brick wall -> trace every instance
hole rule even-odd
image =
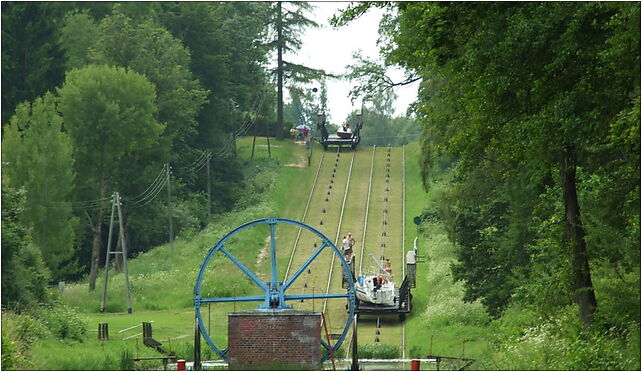
[[[287,310],[269,311],[251,310],[253,311],[234,312],[228,314],[228,361],[230,370],[273,369],[303,369],[318,370],[320,366],[321,349],[320,336],[321,317],[319,312]]]

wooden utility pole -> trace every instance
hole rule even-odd
[[[269,137],[269,123],[268,125],[268,130],[267,134],[266,138],[267,136],[267,140],[268,154],[270,158],[271,156],[270,144]]]
[[[111,250],[112,235],[113,229],[114,219],[116,204],[116,195],[115,192],[112,196],[112,209],[111,213],[109,230],[108,241],[106,252],[105,264],[104,269],[104,285],[101,302],[100,311],[102,313],[105,307],[107,290],[108,280],[108,273]]]
[[[255,131],[253,138],[252,149],[251,156],[253,159],[254,155],[256,139],[256,133]]]
[[[170,247],[170,251],[173,253],[173,225],[172,213],[171,196],[171,192],[170,171],[170,167],[169,163],[165,163],[166,169],[167,195],[168,211],[169,237]]]
[[[275,134],[275,138],[281,138],[281,133],[283,129],[283,57],[283,49],[282,20],[282,3],[277,1],[277,17],[276,21],[277,35],[277,126]],[[268,138],[268,150],[269,148],[269,136]]]
[[[211,191],[210,170],[210,164],[211,154],[208,154],[207,159],[207,190],[208,200],[208,222],[211,221]]]

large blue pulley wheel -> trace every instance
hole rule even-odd
[[[292,308],[287,303],[291,301],[296,301],[318,299],[329,299],[346,298],[348,303],[348,315],[342,332],[333,344],[329,344],[322,339],[321,344],[326,350],[320,361],[326,361],[330,355],[338,350],[345,339],[352,323],[355,309],[355,290],[353,280],[348,280],[348,288],[345,293],[309,294],[287,294],[290,287],[318,256],[326,249],[330,249],[334,251],[341,264],[344,276],[352,279],[352,272],[339,249],[323,234],[311,226],[294,220],[283,218],[265,218],[246,223],[234,229],[218,241],[209,251],[200,268],[194,290],[194,300],[195,312],[200,332],[212,350],[222,359],[227,361],[228,348],[217,347],[213,341],[206,327],[201,310],[202,305],[214,303],[247,302],[258,302],[258,310],[272,311]],[[201,296],[201,286],[207,266],[214,254],[222,254],[241,270],[265,294],[256,296],[207,298]],[[279,223],[289,224],[308,230],[321,239],[321,244],[302,265],[288,278],[284,282],[277,279],[276,228]],[[261,281],[256,274],[252,272],[239,261],[225,246],[226,241],[245,229],[262,224],[270,225],[271,280],[267,282]]]

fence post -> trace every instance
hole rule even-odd
[[[109,339],[108,330],[108,323],[99,323],[98,326],[98,339],[101,340],[107,340]]]

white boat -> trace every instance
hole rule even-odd
[[[355,283],[355,293],[358,300],[365,302],[380,305],[386,305],[391,306],[395,305],[395,284],[392,280],[392,275],[384,269],[374,257],[375,256],[370,255],[372,259],[378,267],[378,273],[369,275],[360,275]]]
[[[340,127],[336,132],[337,136],[340,138],[344,139],[348,139],[352,138],[352,132],[350,128],[348,127]]]
[[[384,280],[384,283],[380,285],[373,284],[378,280],[379,276],[373,275],[363,276],[359,276],[355,286],[355,291],[357,299],[361,301],[381,305],[389,305],[391,306],[395,304],[395,286],[393,282]]]

